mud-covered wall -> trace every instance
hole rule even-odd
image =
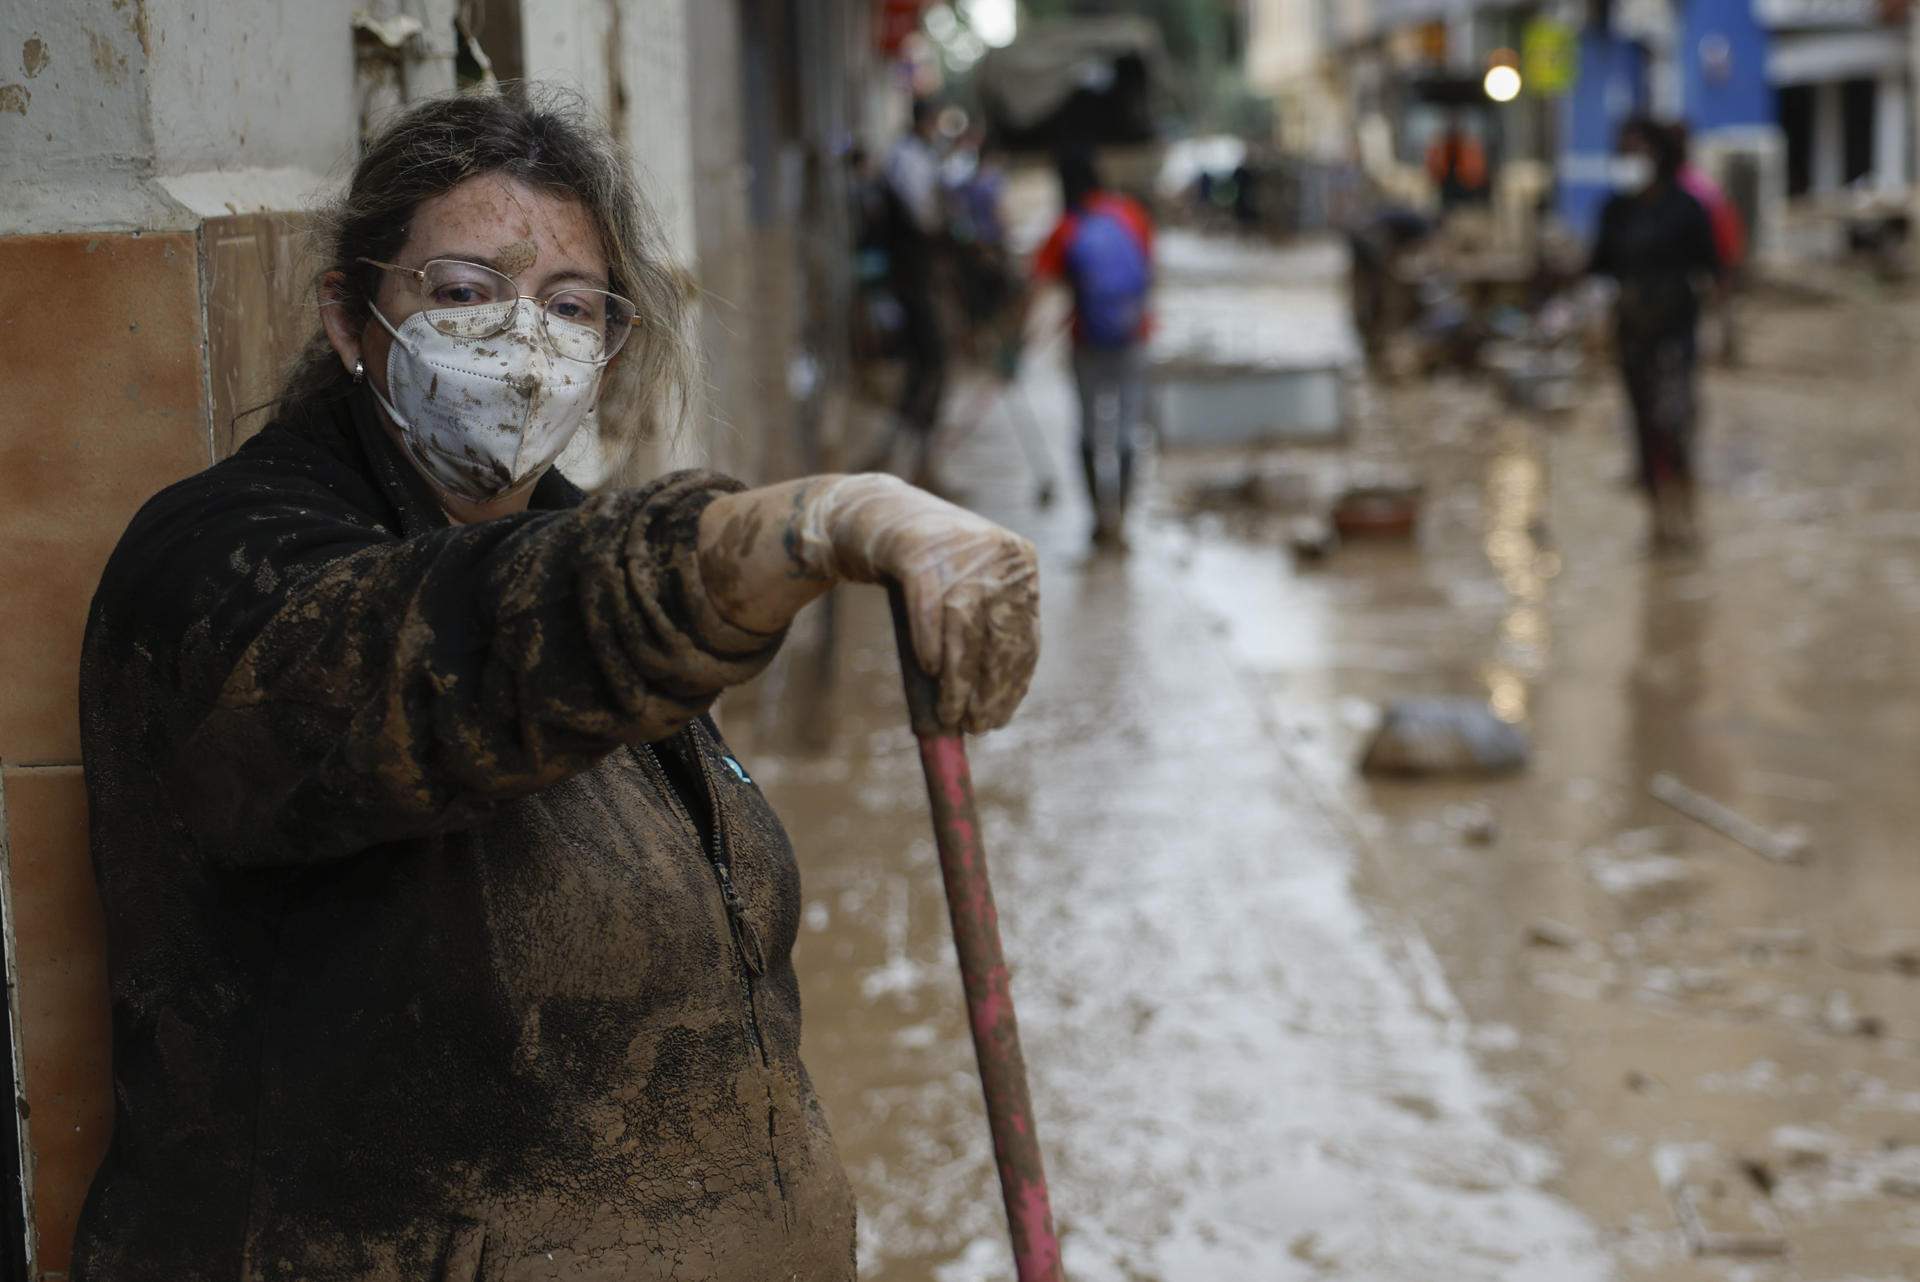
[[[186,232],[75,234],[0,238],[0,278],[23,299],[62,299],[66,306],[0,307],[0,384],[7,400],[0,424],[0,597],[8,622],[0,631],[0,788],[17,979],[15,1043],[21,1078],[20,1126],[28,1153],[27,1186],[42,1276],[65,1271],[74,1217],[110,1130],[109,1048],[102,929],[86,846],[86,806],[79,762],[75,669],[87,605],[106,556],[134,511],[156,488],[209,462],[198,237]]]

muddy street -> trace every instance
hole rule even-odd
[[[1089,555],[1077,493],[1038,511],[1007,406],[994,407],[949,460],[968,501],[1036,538],[1045,554],[1045,652],[1032,697],[1014,726],[975,744],[975,772],[1070,1275],[1081,1279],[1906,1278],[1920,1270],[1920,1039],[1913,945],[1916,711],[1906,668],[1920,629],[1920,450],[1910,436],[1912,304],[1859,293],[1837,301],[1763,299],[1750,308],[1750,366],[1709,376],[1707,551],[1677,564],[1648,558],[1610,379],[1588,382],[1575,413],[1550,421],[1513,414],[1482,385],[1441,380],[1372,391],[1346,446],[1267,454],[1262,468],[1414,467],[1429,487],[1417,541],[1346,545],[1324,564],[1293,563],[1271,518],[1182,513],[1179,496],[1222,468],[1222,455],[1162,454],[1130,555]],[[805,874],[806,1054],[860,1195],[863,1276],[952,1282],[1005,1275],[1004,1234],[929,833],[881,599],[845,600],[828,753],[754,742],[747,704],[729,721],[795,836]],[[1353,770],[1380,699],[1476,693],[1532,731],[1529,769],[1492,783],[1368,783]],[[1798,864],[1766,860],[1650,795],[1660,774],[1806,846]],[[1040,364],[1022,387],[1065,478],[1071,402],[1061,369]]]

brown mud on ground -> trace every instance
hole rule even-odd
[[[1825,310],[1754,309],[1747,370],[1708,379],[1706,552],[1690,563],[1649,561],[1609,380],[1597,379],[1556,427],[1510,414],[1481,386],[1425,383],[1374,395],[1350,450],[1267,460],[1273,467],[1413,466],[1427,485],[1417,542],[1345,545],[1313,565],[1290,560],[1283,517],[1176,516],[1194,459],[1161,460],[1128,557],[1086,555],[1084,504],[1035,512],[1010,418],[996,407],[949,462],[967,501],[1034,538],[1043,551],[1044,654],[1028,705],[1010,728],[974,744],[975,776],[1070,1277],[1092,1279],[1876,1280],[1920,1277],[1920,942],[1919,788],[1920,440],[1912,434],[1914,306],[1868,298]],[[793,830],[807,889],[799,958],[807,1006],[805,1054],[861,1200],[863,1277],[891,1282],[1006,1277],[1010,1270],[925,809],[880,595],[844,594],[836,688],[821,751],[754,729],[769,720],[749,697],[729,705],[728,733]],[[1352,768],[1381,699],[1476,692],[1532,730],[1534,761],[1518,778],[1472,784],[1363,782]],[[1809,854],[1797,865],[1761,859],[1649,795],[1663,772],[1772,830],[1804,829]],[[1071,392],[1051,361],[1027,377],[1060,476],[1070,477]],[[776,671],[761,689],[785,701],[801,678]]]

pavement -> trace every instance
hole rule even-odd
[[[1091,555],[1069,450],[1072,398],[1056,351],[965,435],[947,464],[968,503],[1034,538],[1042,550],[1044,653],[1032,695],[1014,724],[973,744],[975,776],[1069,1277],[1089,1280],[1488,1279],[1884,1279],[1920,1277],[1920,1183],[1902,1182],[1920,1143],[1920,1000],[1898,940],[1916,924],[1920,694],[1907,674],[1920,627],[1920,446],[1911,433],[1913,305],[1869,294],[1817,309],[1758,304],[1749,320],[1750,368],[1710,378],[1708,549],[1691,563],[1649,560],[1608,380],[1587,386],[1573,415],[1547,422],[1509,413],[1479,384],[1425,383],[1373,392],[1345,448],[1159,458],[1126,555]],[[831,690],[799,737],[781,719],[813,676],[782,666],[722,713],[729,735],[790,826],[804,874],[804,1051],[859,1195],[863,1278],[947,1282],[1009,1276],[1007,1248],[916,760],[907,731],[883,598],[858,590],[837,600]],[[1273,513],[1184,514],[1179,499],[1226,468],[1292,469],[1320,478],[1381,464],[1419,469],[1429,496],[1416,542],[1340,548],[1324,565],[1294,564]],[[1369,784],[1352,769],[1382,698],[1477,693],[1532,732],[1532,767],[1499,783]],[[1774,864],[1674,812],[1647,791],[1663,771],[1764,826],[1805,830],[1805,862]],[[1060,480],[1060,501],[1042,510],[1016,434],[1023,396]],[[1339,284],[1306,254],[1301,278],[1275,274],[1276,304],[1319,290],[1318,317]]]

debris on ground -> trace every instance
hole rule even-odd
[[[1748,955],[1750,960],[1763,961],[1783,956],[1804,956],[1812,952],[1812,940],[1809,931],[1799,927],[1747,927],[1734,930],[1731,937],[1735,947]]]
[[[1338,536],[1330,520],[1326,516],[1305,515],[1293,518],[1287,526],[1287,543],[1294,555],[1302,561],[1313,562],[1323,560],[1338,548]]]
[[[1557,414],[1572,410],[1577,403],[1582,361],[1577,351],[1518,342],[1500,342],[1488,345],[1481,353],[1482,364],[1492,373],[1506,402],[1515,408],[1538,413]]]
[[[1500,831],[1499,823],[1488,805],[1476,802],[1448,808],[1444,816],[1445,824],[1460,840],[1470,845],[1483,846],[1493,845],[1498,839]]]
[[[1653,996],[1676,1000],[1692,997],[1727,992],[1732,986],[1731,978],[1723,971],[1712,967],[1675,967],[1657,966],[1647,970],[1641,979],[1642,991]]]
[[[1839,952],[1841,964],[1849,969],[1860,971],[1889,972],[1907,977],[1920,977],[1920,936],[1903,933],[1866,941],[1854,941],[1841,944]]]
[[[1524,730],[1500,718],[1482,698],[1463,696],[1396,699],[1388,704],[1361,761],[1361,769],[1365,774],[1413,777],[1453,775],[1485,776],[1515,772],[1527,765],[1531,749]]]
[[[1301,467],[1263,465],[1257,462],[1245,462],[1222,471],[1198,478],[1181,489],[1177,505],[1189,515],[1205,512],[1287,515],[1308,512],[1324,503],[1321,478]]]
[[[1411,538],[1418,521],[1422,496],[1421,487],[1415,484],[1370,483],[1354,486],[1341,495],[1334,503],[1331,512],[1332,525],[1341,538]]]
[[[1787,1245],[1780,1223],[1766,1195],[1764,1184],[1739,1162],[1706,1144],[1670,1144],[1660,1146],[1653,1155],[1655,1170],[1694,1256],[1737,1257],[1771,1257],[1785,1254]]]
[[[1884,1033],[1884,1024],[1880,1017],[1861,1013],[1854,1006],[1851,995],[1843,989],[1830,990],[1820,1008],[1819,1022],[1822,1029],[1836,1036],[1874,1038]]]
[[[1633,912],[1646,912],[1666,906],[1697,893],[1703,886],[1700,876],[1685,860],[1668,855],[1607,856],[1590,854],[1588,858],[1589,876],[1599,888]]]
[[[1878,1184],[1879,1191],[1887,1195],[1908,1198],[1920,1198],[1920,1149],[1909,1149],[1889,1157],[1888,1168],[1882,1171]]]
[[[1578,949],[1584,938],[1573,927],[1553,919],[1541,918],[1529,923],[1525,937],[1527,944],[1531,946],[1572,951]]]
[[[1809,1126],[1784,1125],[1774,1129],[1770,1137],[1770,1145],[1783,1163],[1791,1167],[1814,1168],[1827,1166],[1845,1147],[1845,1139],[1830,1131]]]
[[[1765,858],[1778,862],[1798,862],[1807,856],[1809,845],[1806,835],[1798,831],[1772,831],[1689,786],[1670,774],[1661,773],[1654,776],[1649,786],[1651,795],[1676,810]]]

